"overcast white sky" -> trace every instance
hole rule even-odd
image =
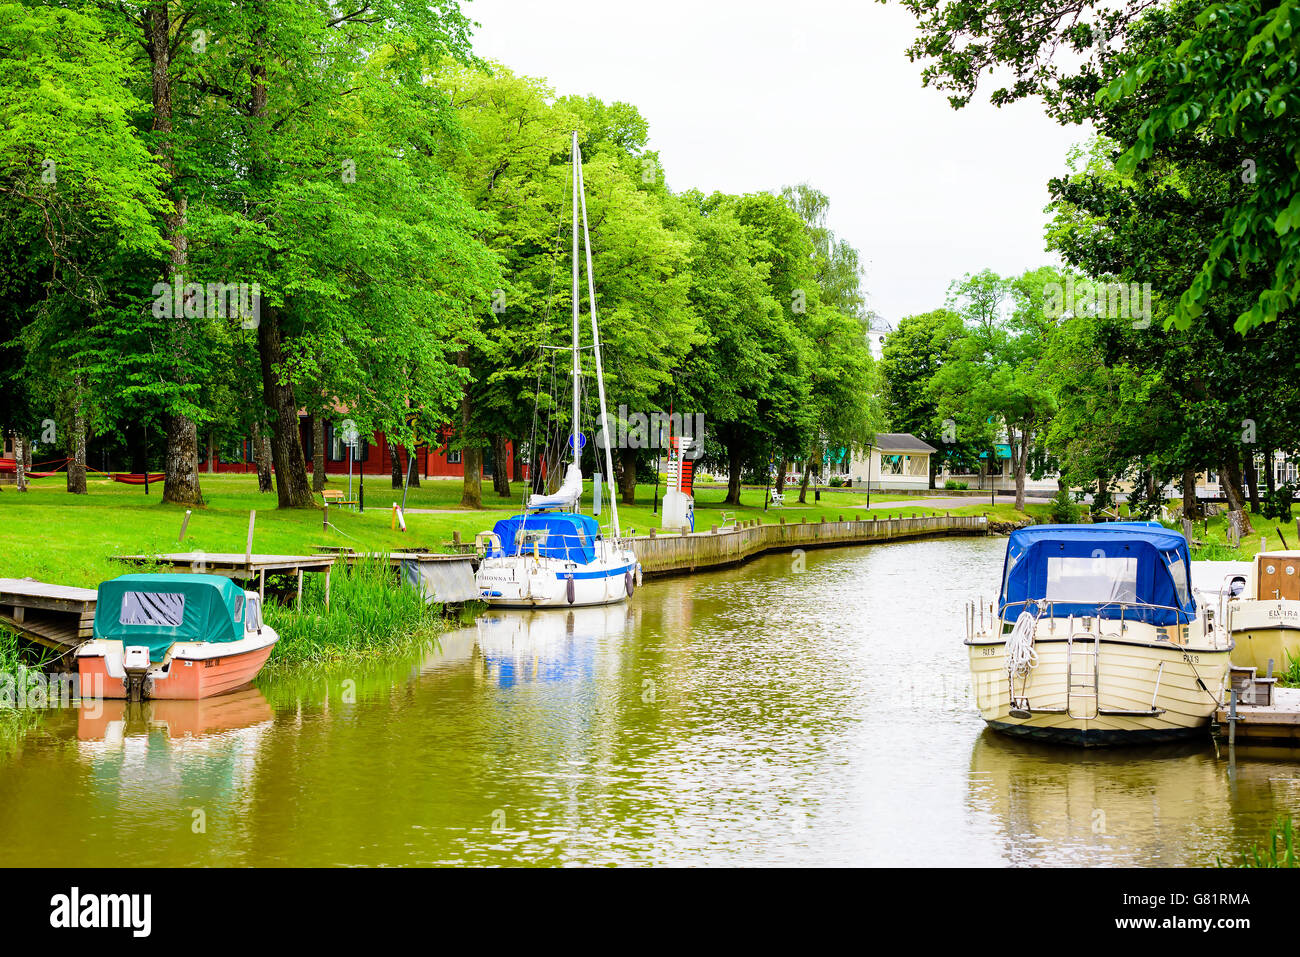
[[[986,267],[1009,274],[1057,260],[1042,250],[1048,178],[1064,171],[1067,147],[1087,137],[1081,127],[1062,128],[1045,117],[1037,101],[996,109],[982,101],[955,112],[940,92],[920,86],[920,68],[903,54],[916,32],[913,18],[898,5],[860,0],[471,0],[462,9],[482,26],[476,31],[475,52],[523,74],[546,78],[559,94],[587,94],[634,103],[650,123],[651,147],[659,150],[670,188],[744,193],[807,181],[830,196],[830,226],[862,252],[870,304],[888,322],[942,305],[950,280]]]

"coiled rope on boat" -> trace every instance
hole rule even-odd
[[[1034,646],[1033,637],[1036,618],[1026,610],[1021,612],[1006,643],[1006,659],[1009,676],[1013,679],[1027,676],[1029,672],[1037,664],[1037,654]]]

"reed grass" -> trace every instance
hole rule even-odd
[[[433,639],[442,629],[440,605],[426,603],[420,592],[402,583],[399,570],[390,566],[387,555],[358,561],[347,567],[338,565],[332,578],[329,610],[325,610],[325,589],[323,576],[310,576],[305,583],[301,609],[268,602],[264,617],[280,636],[271,660],[272,665],[318,663],[390,654]]]
[[[1262,846],[1255,846],[1241,854],[1239,863],[1235,866],[1245,868],[1293,868],[1300,867],[1300,857],[1297,853],[1297,835],[1292,819],[1279,816],[1275,823],[1270,829],[1266,843]],[[1219,866],[1226,866],[1220,859]]]

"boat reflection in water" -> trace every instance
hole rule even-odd
[[[155,700],[135,703],[110,699],[84,702],[78,710],[77,735],[78,741],[122,744],[129,738],[147,737],[156,732],[163,732],[168,739],[195,738],[218,732],[259,729],[272,723],[274,713],[262,692],[255,687],[229,694],[195,701]]]
[[[1238,762],[1231,764],[1206,741],[1188,741],[1143,749],[1141,761],[1132,761],[1132,752],[1101,750],[1080,751],[1066,746],[1046,746],[1010,739],[987,729],[978,736],[971,751],[968,805],[972,811],[987,815],[1005,862],[1012,865],[1214,866],[1220,858],[1231,864],[1223,848],[1243,849],[1259,842],[1278,814],[1289,813],[1300,794],[1300,771],[1291,754],[1246,753],[1238,748]]]
[[[636,611],[626,603],[536,611],[495,611],[478,619],[474,625],[477,649],[493,682],[503,688],[526,682],[548,682],[593,677],[597,671],[598,649],[602,641],[623,636],[634,628]]]

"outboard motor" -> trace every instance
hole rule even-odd
[[[150,666],[149,648],[145,646],[129,646],[124,649],[123,659],[123,666],[125,673],[124,683],[128,701],[141,701],[143,697],[145,684]]]

